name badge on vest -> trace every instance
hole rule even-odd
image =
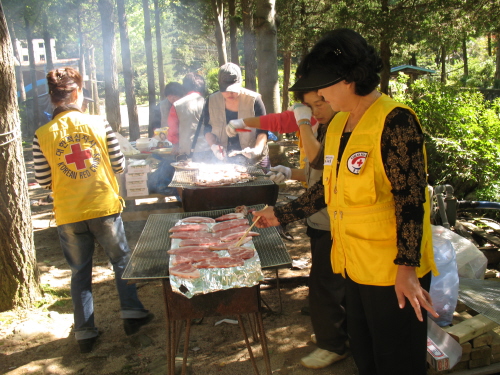
[[[324,165],[331,166],[333,164],[334,156],[335,155],[325,155],[324,160]]]
[[[347,163],[347,166],[350,172],[354,174],[360,174],[361,169],[365,162],[368,155],[368,153],[366,152],[356,152],[349,156]]]

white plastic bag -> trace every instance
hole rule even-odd
[[[450,240],[454,249],[455,248],[458,273],[459,277],[475,279],[484,279],[484,274],[486,270],[488,261],[485,255],[469,240],[455,233],[450,230],[440,226],[436,226],[434,229],[439,236]]]
[[[429,317],[435,321],[440,326],[445,326],[451,324],[458,297],[459,283],[455,251],[450,240],[441,235],[440,227],[432,226],[434,258],[439,274],[438,276],[433,276],[431,281],[430,294],[433,302],[433,306],[439,315],[436,319],[429,314]]]
[[[119,143],[120,147],[121,150],[124,155],[131,155],[140,153],[138,150],[133,147],[129,141],[116,131],[115,135]]]

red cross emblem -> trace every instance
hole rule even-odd
[[[81,150],[81,144],[77,143],[71,145],[71,149],[72,153],[65,155],[65,159],[67,164],[74,163],[77,170],[81,170],[86,168],[85,161],[87,159],[92,159],[92,154],[90,149]]]

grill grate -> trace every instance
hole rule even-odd
[[[129,262],[123,274],[123,279],[149,279],[164,278],[168,277],[168,270],[169,256],[166,251],[170,249],[171,241],[167,231],[180,219],[191,216],[203,216],[215,218],[234,211],[234,209],[219,210],[168,214],[152,214],[150,215]],[[290,267],[292,261],[284,243],[278,233],[276,227],[264,228],[257,228],[255,227],[251,229],[261,234],[252,239],[259,256],[262,269],[270,269]],[[248,208],[262,209],[265,205],[255,205]],[[246,217],[251,221],[251,214]]]
[[[170,182],[169,187],[184,188],[203,187],[195,185],[195,183],[197,180],[198,170],[184,170],[176,169],[171,184]],[[254,166],[247,166],[247,172],[254,176],[258,177],[254,180],[242,183],[236,183],[229,185],[222,186],[222,187],[241,186],[251,186],[270,185],[274,183],[265,177],[264,179],[265,174],[262,169]]]

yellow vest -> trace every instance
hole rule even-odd
[[[54,193],[54,210],[57,225],[61,225],[105,216],[121,212],[122,208],[117,180],[113,172],[108,152],[105,128],[105,124],[101,117],[83,114],[77,111],[67,111],[58,115],[51,121],[38,129],[36,133],[40,147],[51,169],[52,179],[52,189]]]
[[[323,180],[325,187],[325,198],[330,216],[331,230],[334,241],[331,254],[332,267],[335,273],[341,273],[345,276],[346,271],[351,279],[360,284],[384,286],[394,285],[398,267],[394,262],[397,254],[396,220],[394,198],[391,192],[391,185],[385,173],[380,146],[382,133],[387,115],[396,107],[406,108],[415,114],[410,108],[395,101],[383,94],[365,113],[351,135],[340,161],[337,178],[337,159],[341,138],[349,113],[341,112],[334,117],[327,131],[325,150],[325,162]],[[420,267],[417,268],[417,276],[422,277],[430,271],[437,275],[437,269],[434,262],[430,218],[429,194],[424,206],[424,226],[421,247]]]

